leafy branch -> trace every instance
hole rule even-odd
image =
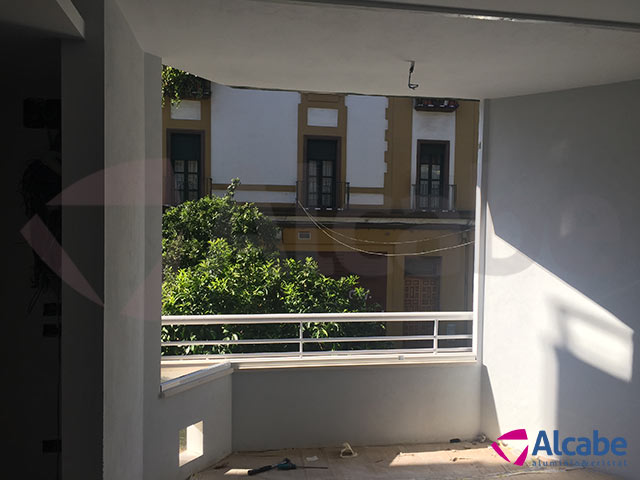
[[[182,99],[194,99],[209,98],[211,91],[211,82],[205,79],[184,71],[167,65],[163,65],[162,72],[162,97],[163,105],[167,98],[175,105],[179,104]]]

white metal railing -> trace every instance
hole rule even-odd
[[[210,325],[245,325],[294,324],[298,327],[296,336],[284,338],[214,339],[162,341],[161,347],[252,345],[298,344],[297,351],[277,352],[220,353],[177,355],[164,355],[162,359],[195,358],[218,359],[240,357],[296,357],[300,358],[321,356],[328,357],[339,355],[412,354],[431,355],[472,353],[473,334],[452,334],[440,333],[441,323],[464,322],[472,322],[472,312],[377,312],[375,313],[321,313],[287,314],[179,315],[162,316],[162,326],[181,325],[199,326]],[[422,335],[398,335],[329,337],[317,338],[305,336],[306,325],[310,323],[356,323],[359,322],[401,323],[405,322],[432,324],[434,334]],[[410,341],[432,341],[431,346],[411,348],[385,348],[375,349],[314,351],[305,350],[305,345],[314,344],[365,342],[408,342]],[[469,346],[456,347],[443,345],[443,340],[470,340]]]

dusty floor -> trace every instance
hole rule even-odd
[[[384,480],[424,480],[483,479],[514,477],[518,480],[604,480],[617,478],[589,470],[533,467],[528,463],[521,467],[514,466],[505,462],[489,447],[489,443],[475,443],[463,442],[452,444],[431,444],[376,447],[353,447],[358,456],[350,458],[339,458],[340,448],[304,449],[291,449],[274,451],[236,453],[191,478],[195,480],[227,479],[239,476],[247,476],[248,469],[281,462],[286,457],[299,466],[320,466],[328,469],[301,469],[286,471],[272,470],[258,474],[254,478],[268,480],[359,480],[363,479]]]

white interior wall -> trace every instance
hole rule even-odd
[[[385,117],[385,113],[388,103],[388,98],[381,96],[346,95],[345,102],[347,109],[347,143],[346,147],[347,159],[346,181],[350,183],[351,187],[384,187],[384,176],[386,165],[384,159],[386,148],[385,133],[387,126],[387,121]],[[352,203],[360,203],[353,200]]]
[[[145,233],[146,247],[144,253],[145,265],[144,304],[144,474],[141,478],[152,480],[182,480],[220,460],[231,452],[231,376],[220,378],[165,398],[160,397],[161,274],[162,162],[161,134],[162,130],[160,93],[161,59],[146,53],[144,60],[145,72],[145,91],[146,173],[144,190],[146,195],[145,222]],[[179,430],[200,421],[203,421],[203,456],[179,467]]]
[[[295,92],[282,92],[241,89],[235,89],[213,83],[211,102],[211,172],[214,183],[227,183],[230,179],[238,177],[243,184],[295,185],[297,169],[298,105],[300,101],[300,94]]]
[[[3,315],[6,319],[4,335],[12,340],[3,345],[1,358],[4,363],[3,379],[7,396],[4,411],[13,413],[2,417],[3,428],[10,440],[4,450],[4,455],[20,466],[21,474],[27,478],[55,478],[57,469],[57,454],[42,454],[42,439],[58,436],[58,386],[60,375],[58,338],[42,337],[42,324],[56,322],[56,317],[43,315],[44,303],[59,302],[59,292],[44,292],[28,310],[37,290],[33,285],[34,254],[20,232],[30,218],[26,215],[24,201],[19,187],[26,169],[32,160],[39,158],[56,158],[50,151],[47,128],[26,128],[23,123],[23,100],[27,98],[60,99],[60,43],[54,38],[33,38],[25,32],[12,32],[7,29],[0,34],[0,55],[3,59],[0,78],[0,88],[5,92],[12,92],[3,99],[3,114],[0,118],[0,142],[3,160],[2,188],[0,194],[3,213],[3,270],[10,273],[3,283]],[[17,416],[15,412],[29,412]],[[39,391],[34,395],[35,385]]]
[[[419,140],[442,140],[449,141],[449,184],[455,184],[454,174],[455,170],[455,113],[439,112],[431,112],[417,111],[413,109],[412,134],[412,142],[411,179],[412,184],[416,184],[417,162],[417,145]]]
[[[638,180],[640,175],[638,126],[640,122],[640,81],[490,101],[485,123],[484,160],[487,217],[483,347],[483,429],[492,436],[517,428],[526,428],[532,436],[540,429],[559,429],[561,436],[590,436],[594,428],[609,437],[622,436],[627,438],[629,467],[613,470],[624,478],[639,478],[640,432],[637,408],[640,391],[637,331],[640,327],[638,312],[640,257],[637,251],[640,241]]]
[[[480,383],[480,367],[475,364],[434,364],[428,365],[401,366],[310,368],[248,371],[238,371],[233,374],[233,451],[304,447],[340,446],[345,440],[353,445],[387,445],[391,444],[448,441],[452,438],[472,438],[479,433]]]
[[[61,387],[62,478],[101,478],[103,474],[104,360],[104,308],[62,282],[62,321],[65,333],[61,336],[62,350],[61,366],[63,375]],[[62,156],[62,189],[72,186],[86,178],[104,172],[105,138],[104,3],[93,0],[73,0],[87,26],[84,41],[61,41]],[[105,240],[104,206],[101,201],[93,205],[64,205],[62,211],[62,246],[97,295],[103,299],[105,276],[104,244]],[[102,177],[90,190],[102,198],[104,194],[104,185]],[[61,273],[64,278],[70,272],[63,264]]]
[[[145,447],[146,451],[144,478],[150,480],[180,480],[205,469],[231,453],[231,430],[232,414],[231,387],[232,377],[228,375],[165,398],[159,398],[159,376],[156,384],[158,389],[149,393],[150,420],[145,429]],[[203,422],[203,455],[180,467],[179,462],[179,430],[201,421]],[[159,363],[159,355],[154,359]]]
[[[105,81],[104,182],[105,219],[104,358],[104,417],[103,424],[104,464],[103,479],[140,479],[143,474],[143,344],[144,301],[131,296],[133,292],[142,287],[145,279],[145,107],[144,54],[114,0],[104,0]]]

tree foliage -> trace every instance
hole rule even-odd
[[[210,93],[210,82],[202,78],[179,69],[165,65],[162,66],[162,96],[163,106],[165,98],[169,98],[172,104],[179,104],[182,99],[187,98],[193,98],[198,99],[207,97]]]
[[[378,307],[367,302],[369,291],[359,285],[357,276],[351,275],[339,278],[331,278],[320,273],[317,263],[310,257],[302,261],[283,257],[277,249],[277,227],[252,204],[238,204],[233,197],[239,181],[235,178],[224,197],[206,197],[199,200],[186,202],[167,211],[163,218],[163,315],[184,315],[225,314],[354,312],[371,311]],[[289,324],[260,325],[178,326],[163,327],[163,340],[225,340],[298,337],[298,326]],[[384,334],[384,325],[380,323],[343,323],[313,322],[305,325],[305,336],[313,338]],[[191,347],[168,347],[166,354],[188,353],[265,351],[262,345],[243,345],[239,346]],[[362,346],[353,344],[318,344],[310,344],[310,349],[347,348]],[[271,346],[272,351],[287,351],[298,344],[280,344]]]

